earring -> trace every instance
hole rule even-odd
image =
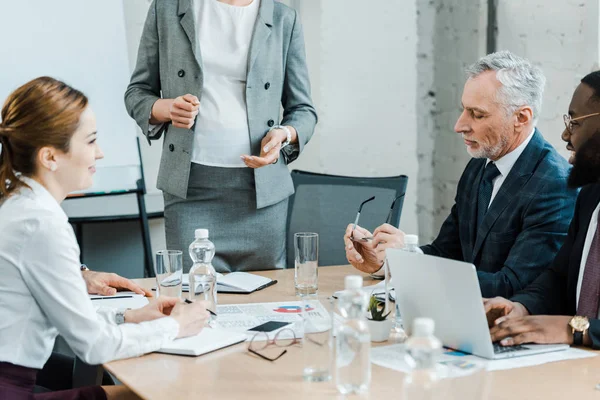
[[[56,163],[52,163],[50,166],[50,170],[53,172],[56,171],[57,167]]]

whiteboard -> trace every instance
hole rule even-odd
[[[83,192],[105,192],[135,189],[137,180],[141,178],[141,164],[136,139],[135,123],[126,112],[123,98],[130,76],[125,27],[123,0],[11,0],[2,2],[0,14],[0,36],[2,40],[2,55],[0,59],[0,98],[2,103],[11,92],[21,85],[34,78],[47,75],[61,80],[86,94],[97,117],[98,142],[104,154],[104,159],[98,161],[93,186]]]

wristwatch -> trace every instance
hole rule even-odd
[[[269,131],[269,132],[275,129],[280,129],[286,132],[287,138],[285,139],[287,140],[282,143],[281,148],[282,149],[288,145],[290,144],[292,135],[291,131],[287,126],[279,125],[274,125]]]
[[[573,337],[573,344],[577,346],[583,345],[583,340],[585,332],[589,329],[590,324],[588,318],[584,316],[575,316],[570,320],[569,325],[572,329]]]
[[[80,270],[83,271],[89,271],[89,269],[86,264],[81,264],[80,266]]]
[[[119,309],[116,311],[115,320],[116,324],[119,325],[125,323],[125,319],[124,315],[126,311],[130,310],[130,308],[125,308],[127,309]]]

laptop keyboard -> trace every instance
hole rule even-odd
[[[504,353],[517,351],[522,350],[526,350],[527,348],[521,345],[509,346],[502,346],[498,343],[493,343],[493,347],[495,355],[496,354],[500,354]]]

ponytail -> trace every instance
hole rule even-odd
[[[0,122],[0,143],[1,147],[0,154],[0,199],[6,198],[20,186],[25,184],[17,178],[12,165],[12,161],[10,145],[7,133],[8,130]]]

